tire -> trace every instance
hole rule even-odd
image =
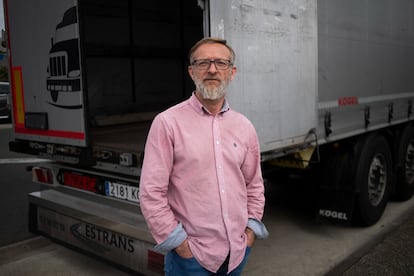
[[[389,196],[389,192],[393,174],[392,157],[389,145],[386,139],[382,135],[374,134],[363,140],[359,148],[358,158],[356,159],[357,165],[355,176],[355,181],[356,187],[359,192],[357,196],[353,217],[353,222],[361,226],[369,226],[375,224],[381,217],[387,204]]]
[[[414,124],[409,124],[403,131],[398,142],[396,177],[395,194],[394,192],[395,199],[403,201],[407,200],[411,198],[414,192]]]

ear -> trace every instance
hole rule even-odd
[[[234,78],[237,71],[237,67],[235,66],[234,66],[231,68],[230,77],[231,82]]]

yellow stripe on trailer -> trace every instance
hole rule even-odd
[[[310,160],[315,149],[315,147],[310,147],[305,149],[286,156],[269,161],[270,164],[279,167],[288,168],[292,168],[305,169],[309,166]]]

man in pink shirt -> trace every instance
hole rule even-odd
[[[205,37],[191,48],[189,55],[190,64],[188,71],[197,88],[189,99],[157,115],[153,122],[148,135],[141,175],[139,196],[141,209],[156,243],[155,249],[161,252],[167,252],[165,260],[165,275],[240,275],[245,264],[255,238],[266,238],[269,234],[261,221],[265,203],[263,182],[260,166],[260,151],[256,131],[248,119],[230,108],[225,98],[227,86],[236,74],[235,53],[225,40]]]

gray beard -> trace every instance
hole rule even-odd
[[[195,81],[196,88],[201,94],[203,98],[203,99],[210,100],[216,100],[221,98],[225,96],[226,94],[227,82],[223,81],[222,81],[218,87],[209,88],[205,86],[202,82],[203,81],[196,80],[198,81]]]

